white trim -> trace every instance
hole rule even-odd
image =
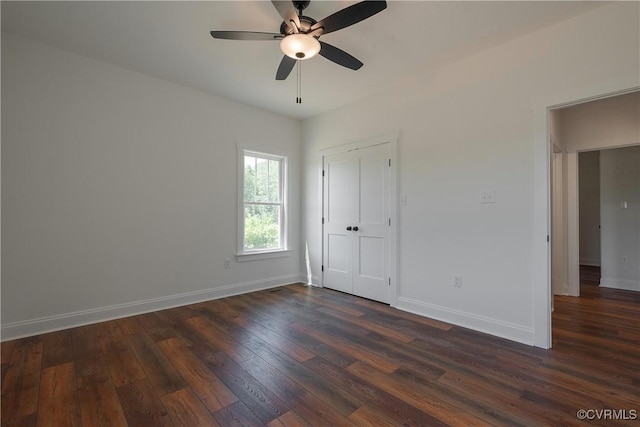
[[[600,280],[600,287],[619,289],[625,290],[636,291],[640,291],[640,281],[636,280],[621,279],[602,277]]]
[[[401,132],[380,135],[320,150],[322,171],[320,173],[321,205],[321,217],[324,217],[324,179],[325,157],[384,144],[389,144],[389,157],[391,161],[391,172],[389,176],[388,190],[389,194],[389,210],[388,214],[391,220],[387,258],[389,263],[388,273],[391,280],[388,297],[390,306],[395,307],[397,302],[399,273],[397,268],[399,253],[399,240],[397,236],[399,228],[398,199],[398,176],[399,172],[398,161],[399,140]],[[321,264],[324,265],[324,224],[321,224]],[[322,273],[319,282],[316,277],[312,278],[312,283],[318,283],[318,287],[324,287],[324,274]]]
[[[315,276],[315,274],[312,278],[311,285],[317,287],[321,288],[323,287],[322,284],[321,277]],[[305,278],[306,280],[306,277]]]
[[[399,246],[398,232],[399,228],[399,178],[399,143],[401,135],[399,132],[394,138],[390,140],[390,148],[389,153],[392,164],[391,166],[389,188],[389,202],[390,204],[388,213],[391,220],[391,228],[389,236],[389,275],[391,279],[391,283],[389,293],[389,303],[391,307],[396,307],[398,295],[400,275],[398,274],[399,256],[400,251]]]
[[[288,202],[290,198],[289,192],[288,171],[290,154],[277,149],[271,150],[258,149],[256,150],[246,146],[237,145],[237,196],[236,207],[237,211],[236,220],[237,224],[236,228],[237,232],[237,253],[236,258],[239,262],[260,259],[265,259],[274,258],[288,255],[270,256],[264,256],[261,254],[285,252],[290,250],[289,235],[289,226],[290,222],[289,215]],[[282,201],[276,205],[281,206],[280,212],[281,222],[280,239],[281,247],[272,250],[258,251],[253,252],[244,250],[244,210],[245,206],[244,197],[244,162],[247,155],[254,156],[271,160],[279,161],[281,178],[280,187]],[[247,258],[241,259],[245,254]]]
[[[550,232],[550,170],[550,155],[551,147],[549,123],[550,110],[637,91],[639,88],[636,77],[635,81],[624,82],[608,81],[587,91],[583,89],[564,93],[558,93],[536,98],[531,101],[531,107],[533,112],[534,160],[534,202],[533,215],[534,221],[532,233],[532,273],[531,277],[533,305],[533,318],[535,345],[542,348],[551,348],[552,341],[551,332],[551,309],[550,246],[546,240]]]
[[[577,152],[566,153],[566,191],[563,195],[567,203],[566,220],[565,226],[566,230],[566,260],[567,264],[565,270],[567,273],[567,293],[571,296],[580,296],[579,250],[579,164]]]
[[[50,316],[5,324],[1,328],[2,341],[26,337],[115,319],[211,300],[292,284],[300,281],[300,274],[273,277],[266,279],[234,284],[213,288],[132,302]]]
[[[528,327],[487,317],[422,302],[404,297],[399,297],[396,308],[405,311],[459,326],[529,345],[534,345],[534,332],[533,328]]]
[[[243,262],[259,260],[268,259],[279,258],[291,256],[293,250],[273,250],[275,251],[249,252],[235,255],[238,262]]]
[[[327,148],[320,150],[321,157],[329,156],[330,155],[344,153],[355,150],[362,149],[386,143],[396,144],[399,139],[399,133],[388,133],[390,134],[381,135],[356,141]]]
[[[314,287],[322,288],[320,287],[323,287],[319,284],[319,280],[318,276],[312,276],[311,281],[311,283],[308,282],[308,277],[306,273],[302,272],[299,279],[300,284],[305,286],[309,288]]]
[[[550,119],[549,103],[543,100],[540,104],[534,103],[533,111],[534,119],[534,200],[532,238],[532,262],[531,293],[532,297],[534,342],[536,346],[543,348],[551,348],[551,313],[552,299],[550,262],[551,248],[548,238],[551,234],[550,226],[551,222],[551,201],[550,182],[551,160],[550,131],[549,127]]]

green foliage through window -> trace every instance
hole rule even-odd
[[[282,203],[282,168],[283,160],[263,157],[256,154],[244,156],[244,249],[249,251],[258,250],[278,249],[283,246],[281,241]]]

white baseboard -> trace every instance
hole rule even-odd
[[[640,291],[640,281],[631,280],[625,279],[618,279],[612,278],[602,277],[600,281],[600,287],[620,289],[625,290]]]
[[[554,295],[568,295],[568,291],[569,287],[567,283],[556,284],[552,289],[553,296]]]
[[[318,276],[312,276],[312,280],[311,285],[313,286],[322,288],[323,287],[320,279]]]
[[[299,282],[301,275],[295,274],[236,284],[156,298],[67,313],[11,323],[1,325],[1,341],[11,340],[85,325],[135,315],[221,298],[262,290]]]
[[[405,311],[464,327],[521,343],[529,345],[534,345],[534,330],[531,328],[487,317],[426,303],[419,301],[403,297],[398,297],[396,308]]]
[[[300,282],[306,284],[310,286],[318,287],[322,287],[319,280],[318,276],[311,276],[311,282],[309,282],[309,278],[306,274],[302,273],[300,277]]]
[[[586,258],[582,259],[582,257],[579,261],[579,264],[582,265],[589,266],[600,267],[601,265],[601,263],[600,259],[594,259]]]

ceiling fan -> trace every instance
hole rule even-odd
[[[363,63],[348,53],[332,45],[319,40],[320,36],[336,31],[357,23],[374,15],[386,8],[386,1],[363,1],[343,9],[319,21],[302,14],[303,10],[309,5],[310,1],[289,0],[283,1],[272,0],[272,3],[284,21],[280,24],[280,33],[274,33],[243,31],[210,31],[211,37],[218,39],[241,40],[280,40],[280,48],[284,54],[276,73],[276,80],[286,80],[298,60],[306,60],[318,54],[335,63],[350,69],[356,70],[362,67]]]

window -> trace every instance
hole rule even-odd
[[[239,210],[241,215],[240,222],[239,245],[241,254],[282,251],[286,250],[286,207],[285,203],[286,187],[286,157],[250,151],[242,150],[243,157],[241,165],[242,169],[241,177],[242,202]]]

